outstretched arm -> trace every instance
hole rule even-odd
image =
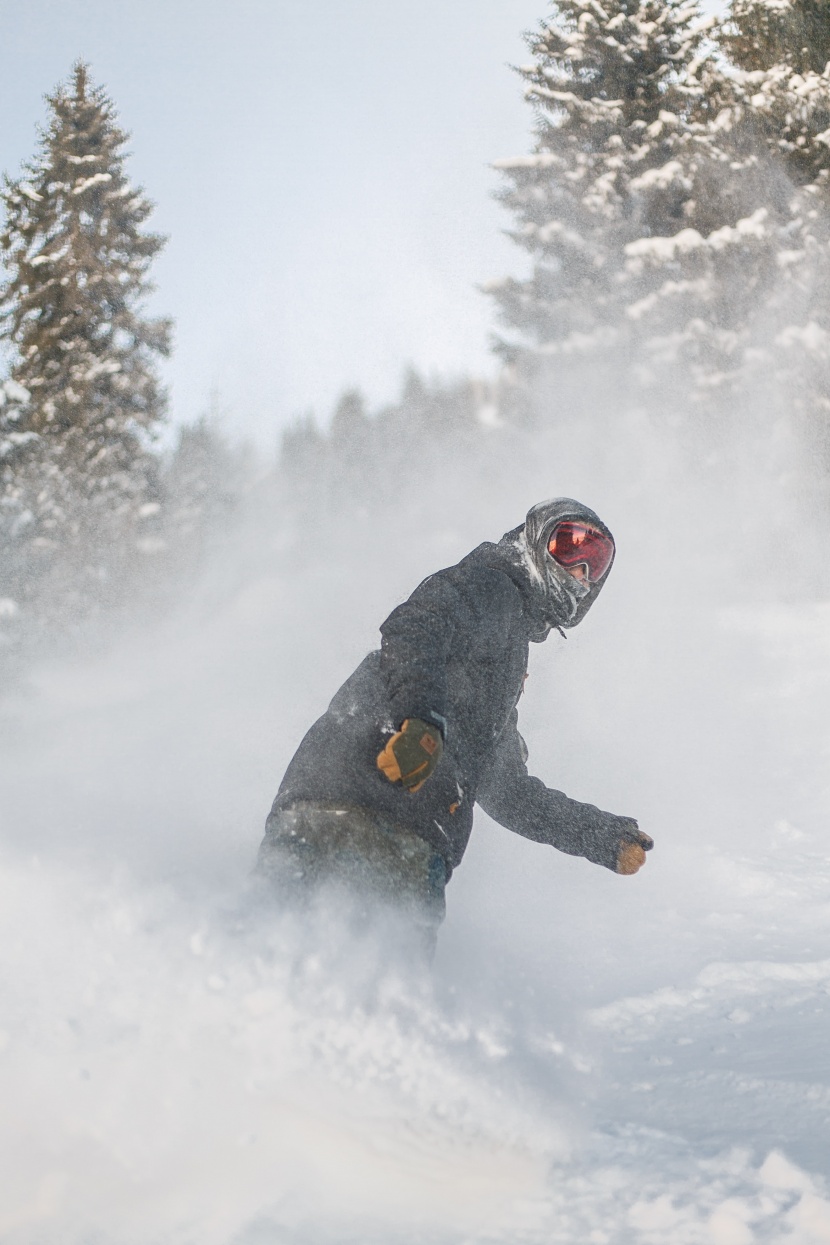
[[[477,801],[487,814],[506,828],[534,841],[549,844],[568,854],[582,856],[615,872],[634,873],[645,861],[645,852],[653,846],[653,841],[639,830],[635,819],[605,812],[592,805],[579,802],[551,789],[527,771],[527,748],[517,728],[518,713],[516,709],[494,748],[492,767],[477,795]]]

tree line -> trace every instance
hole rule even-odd
[[[460,435],[489,446],[495,427],[513,431],[576,421],[609,438],[626,412],[639,411],[675,430],[694,457],[730,423],[772,439],[783,421],[800,444],[826,507],[830,444],[830,9],[822,0],[734,0],[722,18],[707,17],[689,0],[559,0],[527,39],[531,60],[518,69],[535,124],[531,151],[494,162],[503,182],[497,195],[512,218],[511,236],[524,255],[525,274],[486,282],[498,326],[492,345],[504,365],[495,384],[406,385],[400,400],[373,418],[371,438],[353,394],[338,409],[326,435],[302,422],[286,438],[286,463],[330,482],[349,442],[357,449],[371,442],[376,461],[393,466],[401,460],[402,428],[429,441]]]
[[[498,326],[493,345],[503,364],[497,380],[429,381],[410,372],[398,401],[370,415],[357,392],[344,393],[325,430],[306,417],[285,433],[279,463],[256,485],[293,512],[321,510],[372,488],[394,490],[450,443],[495,462],[507,437],[565,419],[590,423],[606,434],[623,411],[638,408],[676,425],[692,446],[728,420],[756,421],[761,436],[784,414],[807,448],[818,479],[827,480],[830,455],[830,7],[821,0],[734,0],[722,18],[706,18],[687,0],[558,0],[527,39],[530,60],[518,70],[533,119],[531,150],[495,162],[523,273],[487,283]],[[171,322],[146,315],[152,263],[165,241],[146,227],[153,205],[127,177],[125,143],[112,102],[81,62],[51,96],[38,152],[17,177],[4,179],[0,335],[9,363],[0,391],[0,631],[7,653],[26,653],[42,637],[65,634],[149,591],[156,596],[196,565],[219,517],[238,504],[250,483],[242,458],[206,423],[182,430],[173,453],[157,448],[168,405],[157,365],[171,350]]]
[[[167,415],[167,399],[156,364],[171,353],[172,322],[146,315],[151,265],[166,240],[146,227],[153,206],[142,189],[131,184],[126,167],[126,135],[104,90],[91,82],[87,64],[77,63],[68,80],[47,97],[48,117],[36,154],[15,179],[5,176],[2,196],[5,218],[0,243],[5,278],[0,288],[0,336],[11,362],[0,390],[0,669],[8,676],[18,660],[59,637],[69,638],[107,611],[119,608],[141,591],[158,591],[197,557],[212,515],[229,503],[229,494],[239,487],[237,457],[206,422],[182,430],[173,454],[160,454],[157,441]]]

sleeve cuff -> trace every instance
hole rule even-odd
[[[429,722],[437,727],[441,732],[444,742],[446,742],[448,735],[448,724],[446,718],[442,715],[434,711],[427,711],[429,712],[419,714],[422,720]]]
[[[392,719],[396,721],[398,726],[406,719],[416,718],[437,727],[445,743],[448,736],[448,724],[446,718],[441,714],[433,710],[417,706],[409,708],[404,712],[398,712]]]

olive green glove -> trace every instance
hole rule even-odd
[[[627,819],[621,837],[617,856],[616,873],[624,875],[631,875],[637,872],[646,862],[646,852],[651,850],[654,845],[653,839],[639,830],[637,822],[633,819]]]
[[[440,761],[443,750],[443,738],[438,728],[417,718],[411,718],[404,721],[399,731],[393,735],[378,756],[376,762],[377,766],[391,783],[400,782],[411,794],[415,793],[432,774]]]

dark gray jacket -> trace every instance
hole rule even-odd
[[[433,845],[445,858],[449,872],[460,862],[470,835],[475,802],[503,826],[523,836],[614,869],[622,831],[631,821],[570,799],[527,774],[527,749],[517,729],[517,706],[527,669],[529,641],[543,639],[552,626],[573,626],[585,615],[603,583],[586,590],[558,567],[551,573],[544,560],[549,530],[560,518],[583,518],[605,528],[593,512],[567,498],[531,510],[525,525],[507,534],[498,544],[484,543],[456,565],[431,575],[382,623],[382,649],[370,653],[334,697],[326,713],[309,730],[289,766],[273,806],[272,815],[301,802],[365,808],[393,826],[406,827]],[[376,757],[407,716],[446,723],[444,754],[434,775],[414,796],[391,782],[376,767]]]

